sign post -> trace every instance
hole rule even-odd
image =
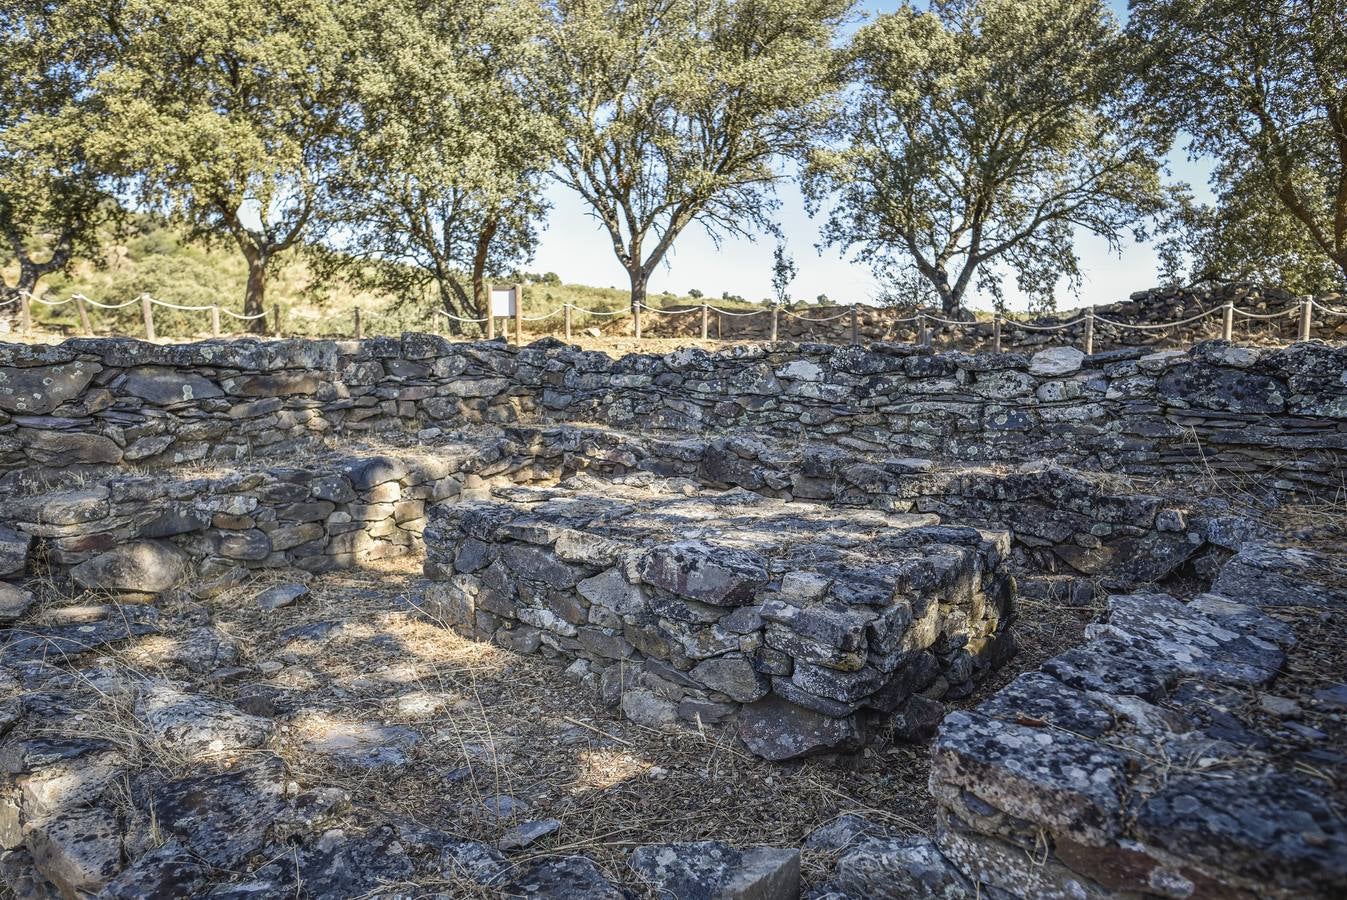
[[[508,319],[513,318],[515,322],[515,343],[519,344],[521,340],[522,314],[522,290],[520,285],[516,284],[509,287],[498,288],[493,285],[489,287],[490,307],[488,317],[488,339],[494,338],[493,321],[497,316]]]

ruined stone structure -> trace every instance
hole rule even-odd
[[[1213,342],[1188,350],[933,355],[908,346],[769,345],[610,359],[547,341],[522,349],[410,335],[357,342],[251,342],[158,346],[119,340],[74,340],[55,347],[0,345],[0,616],[0,674],[15,692],[0,718],[0,874],[19,896],[193,894],[215,884],[217,896],[295,893],[297,877],[318,897],[354,890],[332,872],[376,871],[402,878],[432,858],[508,895],[618,897],[620,893],[582,856],[511,865],[499,850],[410,827],[345,845],[314,832],[328,797],[291,791],[266,747],[277,727],[270,717],[160,681],[123,688],[141,723],[186,753],[221,746],[260,753],[259,764],[169,784],[142,783],[110,747],[62,735],[68,693],[114,682],[78,666],[81,654],[156,632],[155,596],[187,587],[201,596],[262,569],[339,570],[388,556],[425,554],[427,615],[477,639],[556,659],[587,689],[649,728],[732,728],[749,750],[772,760],[857,749],[878,730],[931,744],[935,834],[900,837],[864,820],[838,821],[808,839],[839,856],[834,875],[812,897],[1333,896],[1347,879],[1347,833],[1336,797],[1283,750],[1228,712],[1276,680],[1300,645],[1279,611],[1311,609],[1336,618],[1347,604],[1347,569],[1339,557],[1283,547],[1288,538],[1201,488],[1210,479],[1237,475],[1257,497],[1331,497],[1342,486],[1347,435],[1347,349],[1316,343],[1261,350]],[[646,886],[678,896],[792,896],[799,888],[799,853],[706,844],[640,847],[629,864]],[[1085,642],[962,711],[941,705],[965,697],[1014,651],[1015,595],[1065,602],[1102,587],[1113,594]],[[35,622],[26,578],[39,575],[113,601]],[[207,670],[227,666],[226,644],[205,625],[182,659]],[[107,812],[108,791],[130,777],[134,815]],[[299,869],[269,864],[287,837],[304,848]],[[157,845],[131,826],[145,812],[173,838]],[[1307,764],[1336,772],[1345,762],[1327,751]],[[1347,689],[1326,687],[1325,702],[1347,703]],[[391,747],[403,736],[393,727],[373,739]],[[293,602],[283,588],[264,603]]]

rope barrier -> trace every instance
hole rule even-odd
[[[782,314],[794,319],[807,322],[826,322],[844,318],[850,315],[850,310],[845,311],[834,316],[816,318],[798,315],[787,310],[781,310]]]
[[[467,318],[451,314],[439,308],[434,308],[432,312],[452,320],[467,323],[484,323],[489,320],[485,317],[479,318]]]
[[[149,305],[187,312],[217,311],[237,321],[249,321],[267,318],[266,312],[249,315],[212,305],[185,305],[163,301],[146,294],[122,303],[102,303],[77,292],[62,300],[51,300],[23,291],[17,291],[10,299],[0,302],[0,307],[16,304],[22,298],[50,307],[63,306],[77,301],[101,309],[112,310],[123,309],[148,300]],[[802,322],[823,323],[836,321],[855,314],[850,307],[835,315],[814,317],[776,308],[734,311],[705,304],[684,309],[662,309],[641,302],[637,308],[652,313],[669,316],[714,312],[718,315],[743,318],[778,313]],[[1189,324],[1223,312],[1225,306],[1210,309],[1177,321],[1146,324],[1127,323],[1095,315],[1093,322],[1119,329],[1141,331],[1161,330]],[[628,308],[610,311],[589,309],[569,304],[565,304],[540,315],[519,317],[521,321],[538,322],[549,319],[569,308],[572,312],[588,316],[607,317],[629,315]],[[957,327],[977,326],[985,324],[977,320],[951,320],[924,312],[909,317],[890,319],[890,324],[925,322]],[[1069,321],[1052,325],[1040,325],[1002,318],[1007,327],[1039,332],[1057,332],[1079,325],[1091,317],[1082,315]],[[1259,313],[1231,306],[1232,313],[1248,319],[1269,320],[1298,315],[1302,307],[1298,304],[1291,308],[1271,313]],[[487,323],[488,317],[461,317],[435,307],[431,312],[450,320],[472,324]],[[1331,308],[1310,297],[1309,305],[1331,316],[1347,317],[1347,309]],[[324,315],[319,321],[338,318],[334,315]]]
[[[1049,332],[1063,330],[1084,321],[1086,317],[1082,316],[1070,321],[1053,326],[1044,326],[1032,325],[1012,320],[1006,320],[1008,324],[1014,327],[1027,329],[1032,331]]]
[[[1236,307],[1233,312],[1244,317],[1254,319],[1263,319],[1263,320],[1280,318],[1294,314],[1297,310],[1293,308],[1270,314],[1259,314],[1243,310]]]
[[[641,309],[659,314],[668,315],[679,315],[697,312],[700,312],[700,307],[696,307],[682,310],[669,310],[651,307],[642,303],[640,306]]]
[[[1095,322],[1125,329],[1138,330],[1153,330],[1170,328],[1200,320],[1221,311],[1220,308],[1216,308],[1198,314],[1180,321],[1144,325],[1124,323],[1097,316],[1095,316]]]
[[[1316,308],[1323,312],[1333,315],[1347,317],[1347,310],[1341,310],[1323,305],[1316,300],[1311,299],[1311,304]]]
[[[597,316],[615,316],[627,314],[627,310],[607,311],[602,311],[590,310],[576,306],[572,306],[573,311],[588,315]]]

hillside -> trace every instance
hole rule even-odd
[[[48,300],[62,300],[77,292],[102,303],[121,303],[146,293],[165,302],[188,306],[219,304],[223,309],[241,312],[246,278],[246,264],[232,246],[224,243],[209,245],[188,241],[174,228],[140,217],[121,236],[107,235],[105,256],[99,263],[79,262],[68,273],[42,280],[39,293]],[[302,254],[292,254],[275,272],[267,290],[267,313],[279,304],[284,333],[308,336],[329,336],[350,334],[356,306],[360,308],[365,334],[396,333],[405,330],[446,330],[447,320],[432,313],[436,305],[430,294],[409,303],[388,294],[363,290],[346,278],[321,279]],[[624,289],[560,283],[554,276],[525,276],[525,314],[542,315],[569,303],[577,309],[611,312],[627,309],[630,294]],[[155,308],[156,330],[161,337],[204,336],[210,328],[208,313]],[[89,309],[96,332],[137,335],[143,332],[139,305],[117,310]],[[34,322],[41,331],[77,334],[81,324],[74,304],[52,307],[34,304]],[[689,296],[651,295],[651,306],[696,304],[700,301]],[[604,324],[608,319],[576,313],[573,320],[578,329]],[[735,308],[753,306],[742,301],[715,299],[716,306]],[[561,316],[539,325],[561,327]],[[223,323],[227,331],[232,321],[225,316]]]

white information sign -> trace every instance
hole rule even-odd
[[[516,311],[515,302],[515,291],[512,287],[504,289],[491,289],[491,316],[514,316]]]

